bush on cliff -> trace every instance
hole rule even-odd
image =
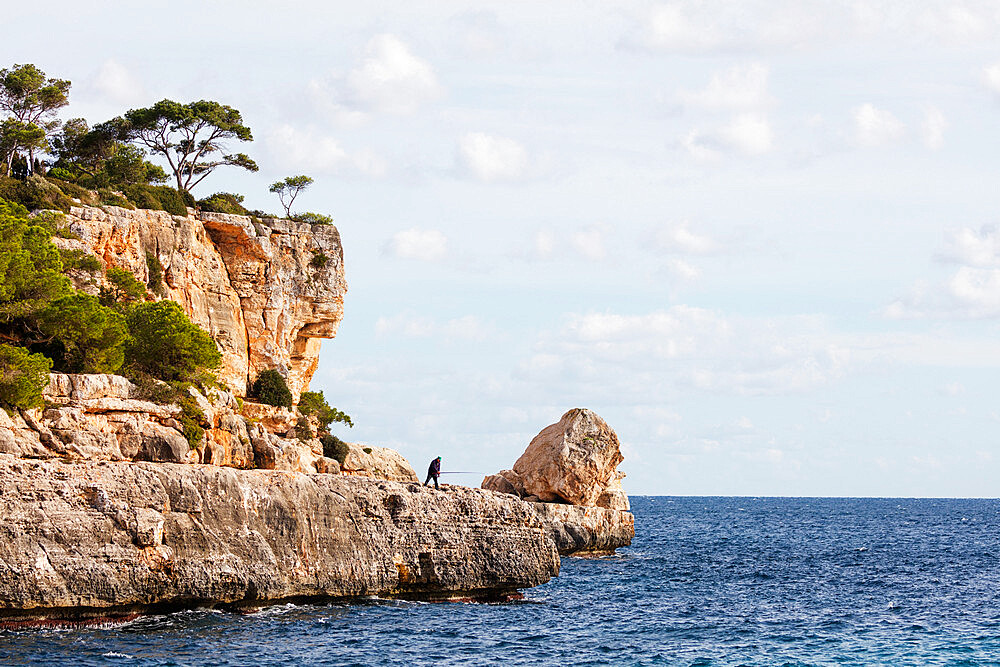
[[[96,297],[79,292],[56,299],[50,303],[37,315],[39,330],[57,344],[61,353],[53,354],[57,371],[71,373],[115,373],[122,365],[124,357],[123,350],[128,335],[124,319],[121,314],[100,304]],[[55,346],[50,346],[47,350],[52,351]]]
[[[199,208],[204,211],[247,216],[251,213],[243,206],[244,196],[236,194],[223,192],[219,192],[197,202]]]
[[[23,206],[0,199],[0,323],[7,323],[28,317],[39,311],[50,301],[71,292],[69,279],[64,275],[61,256],[51,239],[51,230],[45,226],[45,220],[29,219],[27,210]]]
[[[68,212],[73,203],[71,199],[65,195],[61,189],[40,176],[33,174],[24,180],[0,176],[0,198],[20,204],[30,210],[59,210]]]
[[[269,405],[288,408],[292,408],[292,395],[283,376],[276,369],[269,369],[260,373],[250,388],[250,394],[260,402]]]
[[[154,210],[163,210],[173,215],[186,216],[188,206],[194,207],[195,202],[192,196],[187,191],[179,191],[169,186],[161,185],[133,184],[122,187],[122,192],[128,200],[138,208]]]
[[[349,415],[329,405],[321,391],[316,392],[308,391],[301,394],[298,406],[300,412],[304,415],[316,415],[322,431],[327,431],[331,423],[336,422],[344,423],[353,428],[353,423]]]
[[[167,381],[190,381],[200,379],[199,375],[204,371],[216,368],[221,363],[221,355],[215,342],[206,332],[190,321],[179,304],[166,300],[162,301],[141,303],[133,307],[127,316],[127,324],[131,336],[125,348],[125,361],[128,368],[149,374]]]
[[[323,453],[325,457],[335,459],[343,466],[349,453],[349,449],[348,445],[336,436],[329,434],[321,436],[321,442],[323,446]]]
[[[5,344],[0,344],[0,406],[7,408],[29,409],[43,406],[42,391],[48,384],[52,362],[42,354],[32,354],[26,349]]]
[[[101,288],[99,297],[101,305],[124,313],[135,303],[142,300],[146,293],[146,286],[136,279],[132,273],[119,267],[113,267],[107,271],[106,277],[109,284]]]

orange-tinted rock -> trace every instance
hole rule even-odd
[[[346,285],[339,232],[333,225],[312,225],[272,219],[257,221],[244,216],[189,211],[188,217],[172,216],[168,212],[107,207],[71,207],[67,225],[81,240],[59,240],[59,245],[91,251],[107,268],[118,267],[131,271],[141,282],[149,282],[147,255],[155,256],[163,267],[163,296],[181,304],[191,319],[214,337],[224,357],[217,376],[236,394],[244,397],[248,386],[262,370],[277,369],[285,376],[295,399],[306,389],[318,362],[320,339],[334,337],[341,320]]]

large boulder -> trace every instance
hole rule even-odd
[[[560,421],[545,428],[533,440],[511,469],[484,478],[482,488],[517,495],[529,500],[622,510],[629,510],[628,499],[621,486],[621,480],[625,475],[616,468],[623,460],[617,436],[601,417],[588,409],[576,408],[565,413]]]
[[[392,449],[353,443],[345,443],[348,447],[348,453],[340,470],[342,474],[361,476],[397,482],[420,482],[409,461],[398,452]]]

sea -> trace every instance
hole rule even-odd
[[[504,604],[408,602],[378,599],[321,605],[280,605],[247,615],[202,610],[145,618],[122,625],[79,629],[0,631],[0,665],[560,665],[683,665],[687,666],[746,665],[1000,665],[1000,500],[704,497],[632,497],[637,533],[632,545],[607,558],[563,558],[560,577],[526,592],[523,600]]]

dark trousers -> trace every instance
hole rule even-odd
[[[428,485],[431,479],[433,479],[436,489],[440,489],[438,482],[438,476],[433,474],[434,473],[429,473],[427,478],[424,483],[424,487]]]

